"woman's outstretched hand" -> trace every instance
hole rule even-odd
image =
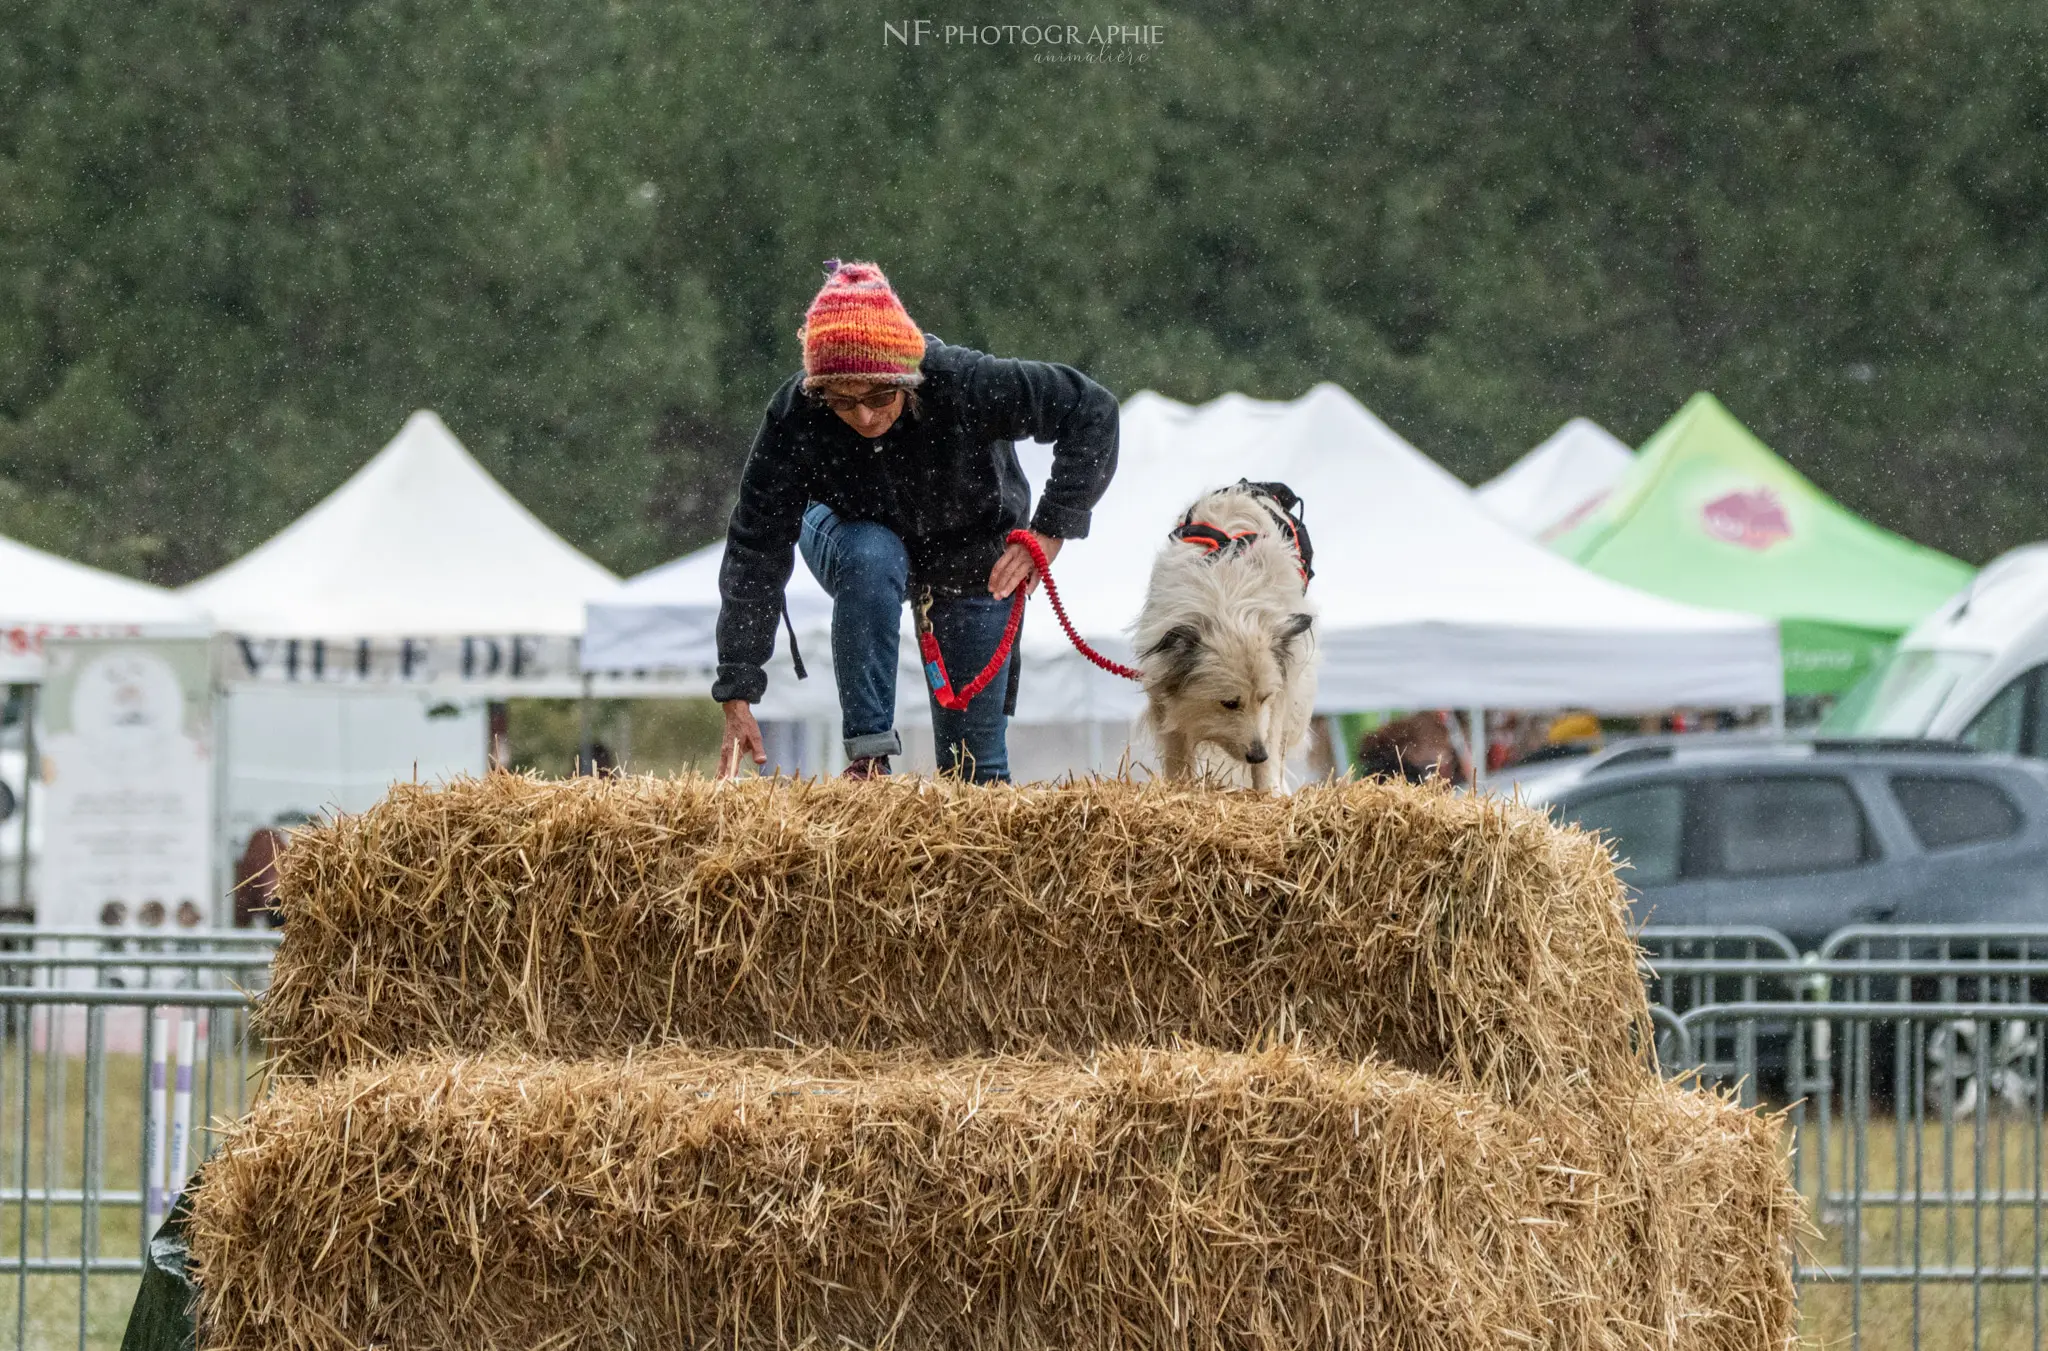
[[[723,703],[724,725],[720,748],[718,778],[729,778],[737,775],[741,754],[749,756],[756,767],[765,765],[766,757],[760,729],[747,700],[736,699]]]

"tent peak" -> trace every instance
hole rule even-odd
[[[1327,380],[1317,382],[1302,394],[1292,398],[1263,398],[1232,389],[1200,403],[1183,402],[1149,388],[1136,393],[1123,402],[1122,411],[1126,418],[1152,409],[1178,416],[1192,416],[1230,409],[1276,414],[1325,402],[1335,402],[1348,407],[1361,408],[1366,407],[1354,395],[1340,384]]]
[[[476,466],[478,472],[487,473],[433,409],[419,409],[410,414],[399,431],[372,459],[370,464],[388,455],[434,451],[453,454]]]
[[[1967,565],[1869,523],[1841,506],[1768,446],[1709,392],[1695,394],[1643,444],[1635,463],[1588,518],[1558,540],[1557,550],[1604,576],[1688,603],[1771,617],[1786,625],[1787,689],[1793,694],[1837,692],[1851,684],[1883,647],[1954,593],[1974,572]]]
[[[1475,495],[1488,510],[1529,538],[1547,541],[1567,532],[1593,513],[1632,464],[1635,456],[1628,446],[1594,420],[1581,416],[1572,418],[1496,476],[1474,488]]]
[[[400,637],[485,633],[574,634],[581,631],[583,602],[618,586],[618,579],[556,535],[478,462],[431,409],[415,410],[398,433],[339,487],[278,534],[215,573],[186,587],[185,595],[210,609],[224,629],[263,636]]]

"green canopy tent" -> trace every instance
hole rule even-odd
[[[1959,561],[1873,526],[1834,502],[1760,441],[1711,394],[1698,393],[1642,446],[1635,463],[1587,520],[1555,542],[1556,550],[1598,574],[1674,600],[1776,618],[1780,623],[1787,695],[1839,694],[1855,683],[1902,632],[1967,583],[1974,569]]]

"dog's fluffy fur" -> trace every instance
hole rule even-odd
[[[1285,759],[1305,736],[1314,706],[1317,632],[1295,553],[1257,497],[1235,488],[1209,493],[1193,505],[1192,516],[1229,532],[1255,531],[1258,537],[1245,547],[1213,553],[1184,541],[1170,540],[1157,556],[1134,636],[1148,701],[1146,722],[1169,779],[1213,774],[1269,792],[1283,788]]]

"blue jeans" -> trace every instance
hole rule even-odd
[[[901,614],[909,589],[909,560],[902,540],[885,526],[872,522],[842,520],[825,504],[812,503],[804,517],[798,546],[804,561],[834,603],[831,634],[832,653],[841,704],[844,744],[848,758],[900,754],[902,744],[894,722]],[[1005,700],[1013,653],[1004,667],[964,711],[955,712],[930,704],[939,768],[985,782],[1008,781]],[[1007,626],[1010,602],[982,594],[934,602],[931,621],[955,689],[969,683],[993,655]]]

